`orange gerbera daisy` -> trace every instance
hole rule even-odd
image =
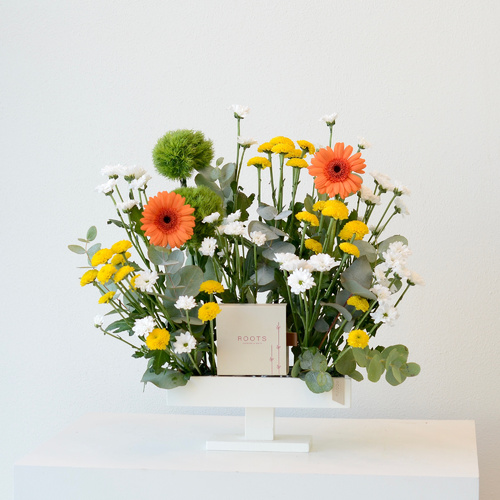
[[[323,148],[318,151],[311,160],[311,164],[308,168],[310,174],[315,177],[315,184],[319,193],[327,193],[331,198],[338,194],[344,199],[350,194],[359,191],[363,180],[356,173],[364,174],[365,160],[361,158],[361,153],[357,153],[351,156],[353,149],[351,145],[344,148],[344,143],[336,143],[333,150],[329,147]]]
[[[195,224],[195,217],[192,215],[195,209],[185,203],[185,198],[178,194],[173,192],[169,193],[165,191],[157,194],[157,196],[149,198],[148,203],[145,207],[140,220],[143,224],[141,228],[150,239],[151,244],[165,247],[168,245],[172,248],[179,247],[192,237]]]

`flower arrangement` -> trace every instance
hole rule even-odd
[[[358,140],[357,151],[341,142],[331,145],[337,114],[322,117],[329,130],[329,146],[316,148],[311,142],[279,136],[259,145],[256,139],[241,137],[241,124],[250,110],[244,106],[232,106],[237,127],[236,160],[225,164],[221,157],[212,165],[214,156],[212,144],[200,131],[176,130],[159,139],[152,153],[157,172],[180,183],[180,188],[151,196],[146,192],[151,176],[141,167],[107,166],[101,170],[107,181],[95,189],[109,197],[118,216],[107,221],[121,228],[128,237],[105,248],[95,242],[97,231],[93,225],[80,245],[69,245],[69,250],[86,256],[89,266],[80,279],[81,286],[91,285],[101,293],[98,303],[111,306],[105,316],[96,316],[94,323],[102,332],[132,347],[134,357],[149,360],[142,380],[168,390],[186,384],[191,376],[217,375],[217,317],[220,303],[287,303],[287,330],[297,336],[290,376],[302,378],[313,392],[331,391],[335,376],[345,375],[359,381],[364,378],[359,368],[365,369],[369,380],[377,382],[383,374],[392,386],[420,373],[419,365],[408,361],[408,350],[404,345],[375,346],[377,332],[382,325],[393,325],[398,316],[397,307],[411,286],[423,284],[422,279],[406,266],[410,252],[405,237],[398,235],[381,238],[395,216],[409,213],[402,199],[410,190],[381,173],[373,172],[374,190],[362,183],[366,164],[361,152],[370,146],[364,139]],[[240,176],[245,164],[256,171],[257,193],[246,194],[240,186]],[[308,182],[307,196],[296,199],[300,182]],[[253,145],[259,154],[244,160]],[[194,186],[187,186],[194,174]]]

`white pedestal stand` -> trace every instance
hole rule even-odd
[[[312,437],[296,435],[275,435],[275,408],[350,408],[350,398],[351,380],[347,378],[334,378],[334,389],[328,393],[313,394],[302,380],[288,377],[225,377],[192,377],[186,386],[167,391],[167,402],[171,406],[245,407],[245,433],[240,435],[215,435],[206,441],[206,450],[229,451],[265,451],[288,452],[310,452]]]

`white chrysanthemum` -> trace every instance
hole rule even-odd
[[[388,287],[384,286],[380,284],[376,284],[369,290],[376,295],[379,302],[380,303],[386,302],[390,300],[392,295],[391,292]]]
[[[180,296],[178,300],[175,303],[175,307],[180,310],[190,310],[196,307],[196,302],[193,296]]]
[[[119,203],[117,203],[117,208],[124,212],[129,212],[133,207],[138,206],[138,202],[135,200],[129,200]]]
[[[201,255],[212,257],[214,256],[215,250],[217,247],[217,242],[215,238],[213,237],[206,237],[202,242],[199,251]]]
[[[141,336],[147,335],[154,330],[156,326],[154,318],[152,316],[149,316],[136,320],[132,329],[136,335]]]
[[[174,352],[177,354],[186,353],[190,353],[196,346],[196,339],[189,332],[185,332],[178,335],[175,340],[173,344]]]
[[[287,281],[292,293],[296,294],[300,294],[311,288],[316,284],[312,276],[311,272],[305,269],[297,269],[288,277]]]
[[[376,311],[371,311],[370,315],[376,324],[379,323],[383,323],[393,327],[395,320],[399,317],[399,313],[395,307],[390,304],[390,302],[384,302],[380,303]]]
[[[365,201],[366,202],[370,202],[376,205],[380,205],[381,201],[380,197],[374,194],[372,190],[366,186],[362,185],[359,192],[358,192],[360,196],[361,200]]]
[[[398,198],[395,199],[394,204],[397,212],[403,214],[401,215],[405,216],[410,214],[406,205],[399,196]]]
[[[219,220],[220,216],[220,214],[219,212],[215,212],[205,217],[202,221],[204,223],[213,223]]]
[[[309,263],[314,271],[325,272],[330,271],[334,267],[335,263],[335,259],[327,254],[323,253],[318,253],[320,254],[310,256]]]
[[[124,177],[128,180],[138,179],[142,177],[142,176],[146,174],[146,170],[142,167],[135,165],[131,165],[133,166],[127,166],[125,170]]]
[[[406,262],[407,259],[412,253],[407,245],[400,241],[395,241],[389,245],[386,251],[381,254],[390,267],[389,261],[395,261],[402,262],[400,261]]]
[[[250,233],[251,242],[252,241],[255,245],[259,246],[263,246],[266,241],[266,234],[260,231],[254,231]]]
[[[116,165],[108,165],[102,168],[100,173],[104,176],[113,177],[117,178],[115,177],[122,175],[126,172],[126,167],[120,164]]]
[[[143,189],[152,178],[151,174],[145,173],[144,175],[131,181],[129,185],[131,189]]]
[[[363,137],[358,137],[358,148],[361,149],[367,149],[371,147],[371,143],[370,143]]]
[[[394,194],[404,195],[408,195],[408,197],[411,193],[411,192],[408,187],[405,186],[400,182],[396,180],[394,182],[393,190]]]
[[[239,209],[233,213],[227,216],[227,223],[231,223],[237,221],[239,221],[241,217],[241,210]]]
[[[388,286],[390,282],[390,280],[388,277],[389,267],[386,262],[383,262],[375,267],[374,269],[374,273],[375,279],[377,283],[384,286]]]
[[[392,191],[394,189],[394,185],[391,180],[390,177],[385,174],[381,173],[377,171],[372,171],[374,172],[370,172],[370,174],[374,179],[383,189]]]
[[[274,257],[274,261],[279,263],[281,264],[288,261],[293,260],[297,260],[300,258],[299,257],[292,253],[275,253]]]
[[[137,276],[135,282],[135,287],[144,292],[152,292],[154,285],[158,279],[158,275],[156,271],[141,271]]]
[[[224,226],[224,233],[227,235],[238,236],[242,236],[245,232],[245,227],[243,222],[238,221],[234,221]]]
[[[421,276],[417,273],[411,270],[410,275],[408,278],[408,282],[412,285],[417,285],[424,286],[425,284],[425,282]]]
[[[280,269],[288,272],[292,272],[299,269],[306,270],[311,272],[314,270],[311,264],[307,260],[296,258],[298,259],[292,259],[288,261],[281,264]]]
[[[258,140],[256,138],[250,137],[246,137],[238,136],[237,140],[238,144],[239,144],[244,147],[247,148],[253,145],[258,144]]]
[[[336,113],[332,113],[334,114],[326,115],[322,116],[319,121],[323,121],[324,122],[328,125],[332,125],[335,124],[336,118],[337,120],[338,114]]]
[[[231,105],[228,109],[232,111],[236,115],[240,118],[244,118],[249,114],[250,110],[251,109],[247,106],[239,105]]]
[[[107,194],[112,192],[117,183],[117,180],[113,178],[110,178],[106,183],[99,185],[95,188],[97,192]]]
[[[97,328],[101,327],[103,324],[104,320],[104,316],[100,315],[96,315],[94,318],[94,326]]]

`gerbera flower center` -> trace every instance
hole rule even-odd
[[[171,221],[171,219],[168,215],[163,217],[163,222],[164,220],[165,224],[169,224]]]
[[[171,210],[167,210],[162,211],[164,212],[160,214],[159,221],[159,226],[161,226],[161,230],[165,233],[169,233],[177,230],[179,225],[179,219],[176,213]]]
[[[328,164],[325,170],[327,174],[331,181],[336,182],[341,182],[345,180],[349,175],[351,171],[348,162],[342,159],[335,159]]]

